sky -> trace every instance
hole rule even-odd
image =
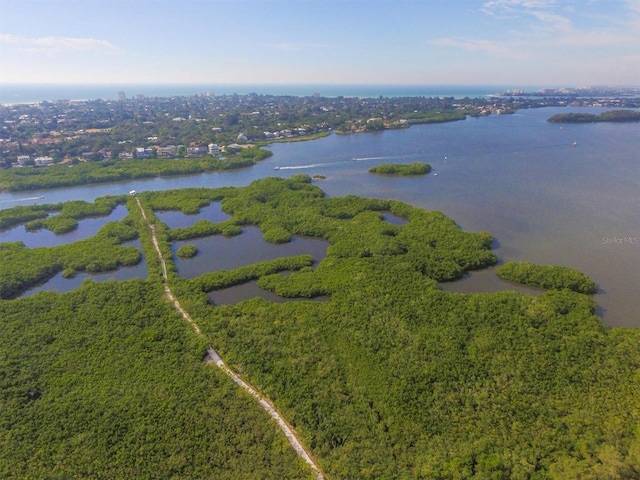
[[[608,85],[640,85],[640,0],[204,0],[0,0],[0,84],[313,84],[508,85],[578,86]]]

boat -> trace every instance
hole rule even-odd
[[[280,167],[279,166],[275,166],[274,169],[275,170],[280,170]]]
[[[575,140],[572,144],[573,146],[577,146],[578,142],[576,141]]]

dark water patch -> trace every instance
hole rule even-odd
[[[305,298],[301,297],[289,298],[282,297],[272,292],[259,288],[256,280],[224,289],[214,291],[207,294],[212,305],[233,305],[243,301],[249,300],[256,297],[260,297],[266,300],[277,303],[283,303],[293,301],[329,301],[330,297],[326,296],[322,296],[311,298]]]
[[[213,202],[208,206],[202,208],[199,213],[192,215],[187,215],[179,211],[160,211],[154,212],[157,217],[171,229],[178,228],[185,228],[191,226],[198,221],[205,219],[215,223],[221,222],[232,218],[231,216],[222,211],[220,202]]]
[[[540,288],[530,287],[506,281],[502,279],[495,273],[496,267],[491,267],[481,270],[469,272],[460,280],[449,282],[441,282],[440,285],[441,290],[458,293],[491,293],[505,291],[514,291],[525,294],[533,295],[537,295],[546,291]]]
[[[95,236],[102,227],[107,223],[124,219],[128,213],[126,206],[122,205],[118,205],[108,216],[98,217],[92,217],[79,220],[77,228],[72,231],[61,234],[56,234],[49,230],[43,229],[31,232],[26,230],[24,224],[5,231],[0,232],[0,242],[13,242],[22,241],[27,248],[50,247],[64,245]],[[53,212],[51,216],[58,212]]]
[[[48,280],[24,292],[20,297],[27,297],[39,292],[52,290],[61,293],[67,292],[75,289],[81,286],[86,279],[98,282],[109,280],[115,280],[119,281],[130,280],[136,278],[145,279],[148,275],[146,260],[142,252],[142,260],[138,265],[121,267],[115,270],[101,273],[90,273],[82,272],[77,274],[71,278],[64,278],[60,272]],[[132,246],[143,252],[139,240],[123,243],[122,246]]]
[[[396,225],[404,225],[408,223],[408,220],[389,212],[385,212],[382,217],[382,220],[389,223]]]
[[[255,263],[284,257],[309,254],[318,262],[325,258],[327,249],[329,245],[327,241],[313,238],[293,237],[290,243],[278,244],[272,244],[265,241],[259,227],[245,227],[241,235],[229,238],[221,236],[215,236],[172,243],[172,248],[177,269],[179,275],[185,278],[195,278],[205,273],[223,270],[230,270]],[[176,250],[187,243],[197,246],[198,253],[194,258],[180,258],[175,255]]]

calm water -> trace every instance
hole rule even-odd
[[[311,254],[316,262],[321,261],[326,255],[326,251],[329,244],[323,240],[308,238],[293,237],[290,243],[284,244],[274,244],[264,241],[262,232],[256,227],[244,227],[241,235],[228,238],[221,236],[214,236],[173,243],[174,258],[178,273],[184,278],[194,278],[211,271],[229,270],[263,261],[276,259],[281,257],[307,254]],[[175,256],[175,250],[186,244],[194,244],[198,249],[198,254],[194,257],[186,259]]]
[[[198,220],[208,220],[213,223],[221,222],[229,219],[232,217],[221,210],[221,204],[217,202],[212,202],[209,206],[203,207],[197,215],[186,215],[180,211],[161,211],[155,212],[156,217],[157,217],[171,229],[180,228],[185,228],[191,226]]]
[[[118,221],[122,220],[128,213],[127,208],[123,205],[118,205],[108,216],[87,218],[78,221],[78,227],[74,230],[67,233],[57,235],[49,230],[43,229],[31,232],[25,230],[24,224],[4,231],[0,231],[0,242],[12,242],[21,241],[29,248],[58,246],[71,243],[94,236],[106,222]]]
[[[287,298],[279,296],[272,292],[261,289],[257,284],[257,279],[243,284],[234,286],[223,290],[213,291],[208,294],[211,304],[216,305],[233,305],[239,302],[256,297],[260,297],[272,302],[281,303],[292,301],[327,301],[331,298],[327,296],[314,297],[310,299],[304,298]]]
[[[85,281],[89,280],[98,282],[102,281],[113,280],[121,281],[136,278],[145,279],[148,275],[144,253],[141,262],[137,265],[129,267],[123,267],[113,271],[98,273],[80,273],[71,278],[63,278],[62,271],[47,281],[24,292],[22,296],[29,296],[42,291],[53,290],[60,292],[67,292],[75,289],[81,286]],[[123,246],[134,246],[143,253],[140,243],[137,239],[136,241],[122,243]]]
[[[573,111],[600,113],[602,109],[548,108],[521,111],[514,115],[493,116],[437,125],[414,126],[406,130],[347,136],[334,135],[318,141],[272,145],[273,156],[253,168],[178,178],[165,178],[17,194],[0,194],[0,208],[32,202],[56,202],[73,199],[92,200],[100,196],[138,190],[159,190],[189,187],[243,186],[266,175],[286,177],[299,173],[325,175],[326,179],[317,183],[330,197],[351,194],[381,198],[395,198],[419,207],[439,210],[451,217],[465,230],[491,232],[496,238],[496,253],[502,261],[519,260],[570,266],[585,272],[599,284],[600,291],[595,297],[605,324],[619,326],[640,326],[640,206],[640,127],[639,123],[570,125],[549,124],[546,119],[555,113]],[[369,167],[382,163],[424,161],[433,164],[433,173],[425,177],[407,178],[389,178],[366,173]],[[492,290],[496,288],[489,272],[486,281],[458,282],[460,291]],[[20,200],[44,194],[43,200]],[[231,249],[228,254],[232,256],[245,250]]]

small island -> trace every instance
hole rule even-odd
[[[186,244],[177,249],[176,254],[178,257],[183,258],[191,258],[195,256],[198,252],[198,250],[196,246],[192,244]]]
[[[368,170],[371,173],[386,175],[406,176],[425,175],[431,171],[431,164],[416,162],[409,164],[383,164],[373,167]]]
[[[575,292],[586,294],[594,294],[597,290],[596,284],[586,275],[574,269],[567,267],[548,265],[538,265],[527,262],[508,262],[497,268],[496,272],[499,277],[509,281],[526,285],[548,289],[557,290],[568,289]]]
[[[630,110],[612,110],[599,115],[584,113],[577,113],[555,114],[546,121],[553,123],[585,123],[608,122],[631,122],[640,121],[640,111]]]

